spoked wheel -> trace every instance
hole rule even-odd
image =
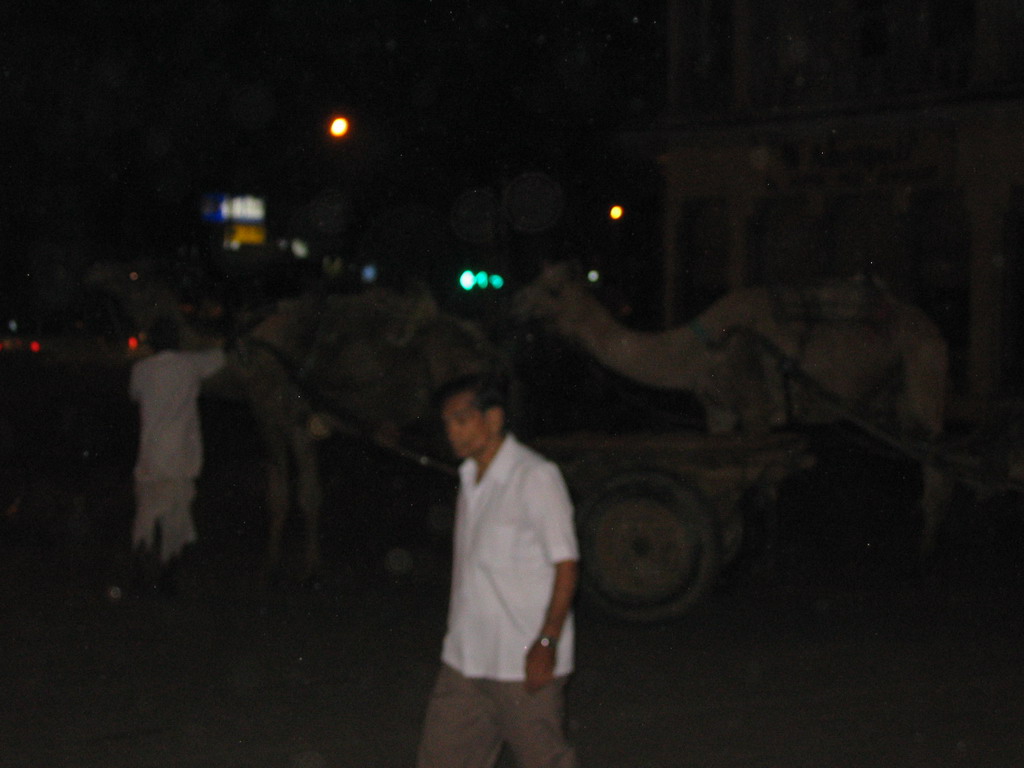
[[[617,476],[583,506],[580,530],[584,596],[611,616],[632,621],[655,621],[679,616],[706,594],[717,578],[721,563],[719,538],[710,506],[697,491],[675,478],[658,472],[634,472]]]

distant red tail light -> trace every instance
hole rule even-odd
[[[128,338],[128,346],[129,350],[136,350],[139,346],[139,339],[134,336]]]
[[[37,340],[32,340],[29,345],[30,351],[34,353],[40,352],[41,348],[41,343]]]

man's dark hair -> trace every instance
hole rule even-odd
[[[174,318],[165,316],[155,320],[149,329],[147,336],[148,343],[154,351],[175,350],[180,347],[180,333],[178,324]]]
[[[432,399],[436,409],[440,409],[453,396],[466,392],[473,392],[473,402],[475,407],[482,411],[498,406],[507,411],[508,395],[508,383],[506,377],[498,373],[494,372],[464,375],[450,381],[435,390]]]

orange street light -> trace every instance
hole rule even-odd
[[[340,138],[344,136],[348,133],[350,126],[348,118],[338,116],[332,119],[329,129],[330,134],[335,138]]]
[[[609,217],[613,220],[618,220],[622,218],[624,214],[624,210],[622,206],[617,205],[613,205],[609,210]]]

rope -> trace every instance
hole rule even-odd
[[[449,464],[435,458],[410,449],[393,442],[376,438],[368,432],[357,417],[324,398],[321,393],[310,385],[307,378],[301,375],[301,369],[282,350],[268,342],[247,336],[235,340],[234,347],[240,340],[244,345],[255,347],[269,354],[281,367],[299,394],[326,417],[327,426],[332,430],[370,443],[380,449],[423,467],[451,475],[457,476],[457,470]],[[307,423],[306,428],[316,432],[313,423]],[[244,353],[239,349],[239,358],[244,360]]]

